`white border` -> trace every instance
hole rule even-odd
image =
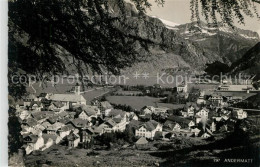
[[[8,70],[7,65],[8,61],[7,56],[8,58],[8,1],[6,0],[0,0],[0,52],[1,55],[0,60],[0,107],[1,111],[0,120],[0,126],[1,130],[0,139],[0,166],[8,166],[8,129],[7,125],[8,121],[8,81],[7,76]]]

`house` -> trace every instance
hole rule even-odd
[[[24,106],[26,107],[27,106],[28,107],[32,105],[30,104],[34,101],[38,101],[37,97],[33,94],[29,94],[28,96],[24,98]]]
[[[100,125],[99,126],[100,131],[101,129],[101,134],[104,133],[111,133],[113,131],[124,131],[126,129],[126,125],[129,123],[126,121],[126,115],[123,117],[122,117],[119,115],[115,116],[117,117],[110,118],[105,121],[105,122]]]
[[[32,118],[28,118],[28,119],[22,121],[22,123],[21,127],[26,130],[29,131],[31,130],[29,129],[33,129],[37,124],[37,121],[36,120]]]
[[[37,135],[32,134],[28,135],[27,135],[23,137],[23,142],[25,145],[25,150],[27,155],[36,150],[38,150],[44,146],[44,140],[42,136],[41,135]]]
[[[184,109],[186,112],[187,110],[187,115],[191,117],[193,117],[195,115],[195,111],[199,109],[196,103],[191,103],[189,102],[185,104]]]
[[[55,111],[59,110],[60,111],[64,111],[66,108],[64,104],[60,101],[52,101],[48,107],[48,110],[51,111]]]
[[[155,108],[156,107],[150,106],[143,106],[145,107],[141,108],[141,113],[142,115],[151,114],[154,112]]]
[[[101,111],[104,116],[107,116],[109,113],[113,108],[113,107],[108,101],[104,101],[100,102],[98,100],[97,105],[98,107]]]
[[[85,104],[86,106],[86,100],[82,95],[76,94],[52,94],[54,95],[50,95],[50,100],[54,101],[55,102],[61,102],[63,106],[64,110],[71,109],[75,105]]]
[[[84,120],[88,120],[89,122],[93,119],[91,118],[97,118],[98,115],[100,115],[100,110],[97,106],[83,105],[77,105],[73,107],[74,111],[76,111],[77,115],[76,113],[76,117],[77,117]]]
[[[216,122],[213,120],[208,120],[207,122],[207,126],[208,126],[211,132],[215,132],[216,130]]]
[[[40,111],[35,111],[37,112],[32,112],[31,115],[31,117],[35,119],[38,123],[41,123],[48,119],[48,118],[53,116],[53,114],[51,113]]]
[[[31,112],[27,110],[21,110],[23,111],[19,112],[19,118],[22,120],[24,120],[30,117],[31,116]]]
[[[194,128],[192,128],[191,131],[194,135],[194,137],[195,137],[199,136],[197,135],[202,131],[196,127]]]
[[[139,118],[138,117],[134,112],[131,112],[128,116],[127,114],[129,121],[134,120],[138,121]]]
[[[65,126],[63,123],[57,122],[47,127],[46,130],[47,134],[57,134],[58,130],[62,127]]]
[[[59,135],[55,134],[42,134],[42,136],[43,138],[49,140],[47,139],[51,139],[53,142],[53,144],[59,144],[60,143],[62,139]]]
[[[198,137],[204,138],[208,138],[214,135],[212,133],[208,128],[205,128],[205,130],[201,130],[198,135]]]
[[[77,147],[80,141],[80,136],[77,134],[72,132],[66,137],[67,145],[69,148],[73,148]]]
[[[178,123],[181,127],[182,128],[186,128],[190,129],[191,127],[195,126],[195,122],[191,119],[189,119],[177,116],[171,115],[173,116],[168,117],[167,119],[170,121]]]
[[[145,149],[147,146],[148,142],[146,138],[145,137],[141,137],[136,141],[135,145],[137,149]]]
[[[170,109],[169,108],[165,107],[158,107],[148,106],[144,106],[141,110],[142,115],[151,114],[161,114],[168,113],[166,112]]]
[[[50,138],[46,136],[43,136],[44,141],[44,145],[41,149],[41,151],[47,150],[45,149],[52,147],[50,146],[54,145],[54,143],[53,139]]]
[[[213,103],[218,105],[222,104],[223,100],[223,98],[221,94],[217,93],[213,93],[209,98],[209,101]]]
[[[55,115],[48,117],[47,120],[50,124],[54,124],[54,123],[58,122],[59,118],[59,116],[58,115]]]
[[[43,121],[41,125],[46,129],[50,126],[52,125],[47,121],[44,121],[44,123]]]
[[[143,145],[148,143],[148,142],[145,137],[140,137],[136,142],[135,144],[138,145]]]
[[[80,142],[82,142],[89,143],[92,139],[92,135],[94,134],[94,130],[93,129],[89,127],[90,128],[83,129],[80,133]]]
[[[209,112],[210,111],[206,108],[203,108],[195,114],[198,115],[196,116],[208,118]]]
[[[242,109],[235,109],[233,112],[233,117],[234,117],[238,119],[243,119],[247,118],[247,112]]]
[[[74,127],[80,130],[84,128],[90,127],[89,126],[90,122],[88,120],[84,120],[79,118],[75,118],[77,119],[74,119],[67,123],[67,125],[70,124]]]
[[[180,131],[181,127],[179,123],[167,120],[164,124],[163,127],[164,130],[167,131]]]
[[[33,110],[37,111],[41,111],[42,107],[43,109],[43,104],[39,101],[32,101],[30,104],[30,109]]]
[[[58,133],[57,134],[62,138],[63,138],[69,135],[71,131],[75,130],[75,127],[70,124],[66,125],[58,129]]]
[[[136,129],[135,134],[137,136],[149,138],[153,139],[154,136],[157,131],[162,131],[162,125],[157,122],[153,120],[146,122],[141,125],[140,125],[138,129]]]

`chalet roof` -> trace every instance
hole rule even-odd
[[[145,124],[140,125],[140,127],[143,126],[149,131],[151,131],[155,129],[156,129],[156,128],[159,123],[153,120],[150,120],[150,121],[143,123]]]
[[[129,126],[137,128],[143,123],[137,120],[131,120],[128,125]]]
[[[112,109],[113,108],[111,104],[107,101],[104,101],[100,102],[101,106],[105,109]]]
[[[60,108],[64,106],[64,103],[63,105],[61,101],[52,101],[51,104],[53,104],[55,107]]]
[[[45,111],[36,111],[31,113],[32,117],[36,119],[36,120],[40,120],[45,118],[52,117],[54,115],[53,112]]]
[[[73,126],[74,125],[69,124],[67,125],[66,125],[60,128],[59,131],[67,131],[75,129]]]
[[[141,137],[141,138],[137,140],[135,144],[142,145],[143,144],[147,144],[148,142],[145,137]]]
[[[31,108],[32,106],[37,105],[39,107],[40,107],[42,103],[39,101],[32,101],[30,105]]]
[[[70,121],[75,127],[80,128],[88,127],[88,123],[90,123],[86,120],[82,120],[84,119],[76,118],[78,119],[75,119],[71,121]]]
[[[112,117],[121,116],[119,117],[124,117],[126,113],[125,111],[118,109],[112,109],[110,113],[109,111],[109,116]]]
[[[72,120],[66,117],[65,118],[59,119],[58,122],[65,124],[66,124]]]
[[[86,100],[82,95],[72,94],[54,94],[50,96],[50,99],[54,101],[70,102],[80,102],[78,101],[82,102],[85,102]]]
[[[52,125],[48,122],[46,121],[41,124],[41,125],[45,127],[46,129],[49,125],[50,126]]]
[[[56,123],[58,121],[59,117],[56,115],[53,116],[48,118],[47,120],[52,124]]]
[[[68,112],[64,111],[62,111],[57,114],[59,117],[64,117],[68,115]]]
[[[164,124],[164,126],[170,128],[170,129],[174,128],[176,124],[179,124],[176,122],[172,122],[174,121],[167,120]]]
[[[212,136],[214,134],[207,128],[204,129],[206,130],[201,130],[198,135],[200,137],[204,134],[206,133]]]
[[[29,118],[26,120],[22,122],[26,124],[30,127],[32,127],[37,125],[37,121],[36,120],[32,118]]]
[[[42,134],[42,136],[44,140],[44,141],[48,141],[48,139],[53,139],[51,140],[56,141],[59,136],[55,134]]]
[[[52,125],[47,127],[46,130],[52,131],[56,131],[62,127],[63,125],[64,127],[64,124],[59,122],[57,122]]]
[[[117,124],[113,119],[109,119],[104,123],[111,125],[113,127]]]

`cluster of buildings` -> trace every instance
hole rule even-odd
[[[88,147],[90,142],[92,142],[95,136],[118,131],[124,132],[127,128],[131,128],[137,138],[143,138],[139,142],[145,142],[144,138],[152,140],[157,139],[169,140],[178,136],[208,138],[215,135],[213,134],[231,131],[234,127],[236,120],[247,118],[247,113],[241,109],[237,110],[230,110],[220,105],[207,105],[204,101],[216,102],[218,104],[222,104],[223,97],[213,95],[206,101],[203,93],[199,97],[197,103],[193,102],[181,105],[177,108],[172,109],[164,107],[145,106],[138,112],[128,112],[114,108],[108,101],[93,101],[91,105],[86,104],[86,100],[81,94],[79,87],[75,87],[74,92],[67,94],[57,94],[43,93],[38,96],[31,94],[24,99],[24,101],[16,106],[18,116],[21,124],[24,147],[27,155],[36,150],[42,151],[56,144],[63,144],[71,148],[80,146],[84,148]],[[150,115],[155,115],[158,117],[163,117],[165,121],[156,120]],[[185,88],[181,90],[186,91]]]
[[[93,140],[93,136],[114,131],[124,131],[130,120],[137,119],[137,117],[134,113],[130,113],[120,110],[114,109],[110,103],[106,101],[96,101],[91,105],[87,105],[84,97],[80,93],[79,89],[75,89],[78,90],[71,94],[53,94],[43,93],[38,96],[31,94],[25,98],[23,103],[21,103],[16,106],[18,117],[20,121],[22,130],[21,133],[23,137],[24,147],[26,154],[29,154],[36,150],[43,151],[55,144],[64,144],[70,148],[77,147],[80,145],[85,148]]]

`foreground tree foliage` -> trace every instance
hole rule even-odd
[[[114,74],[119,74],[122,69],[130,66],[137,62],[144,60],[145,54],[137,49],[139,45],[148,52],[147,44],[152,42],[138,37],[129,35],[119,30],[116,25],[127,26],[124,22],[126,18],[126,3],[122,0],[73,0],[69,1],[61,0],[9,0],[9,72],[11,75],[21,69],[27,74],[32,74],[41,79],[44,74],[48,76],[70,72],[71,68],[75,67],[76,71],[81,76],[90,72],[100,74],[106,72]],[[259,18],[256,6],[257,0],[241,0],[237,1],[215,0],[191,0],[191,13],[192,19],[196,18],[198,21],[202,15],[207,21],[217,23],[218,14],[224,23],[233,26],[233,18],[238,18],[240,23],[244,23],[244,14],[253,17],[254,13]],[[137,16],[142,16],[151,5],[148,0],[131,0],[137,10]],[[154,0],[160,5],[164,4],[165,0]],[[115,5],[119,12],[112,11]],[[17,92],[13,92],[13,96],[17,96]],[[202,12],[198,11],[201,6]]]
[[[256,18],[260,19],[259,13],[260,1],[258,0],[190,0],[191,18],[193,20],[195,20],[200,21],[201,17],[199,16],[203,16],[208,23],[213,23],[216,25],[220,22],[229,26],[232,27],[234,26],[234,21],[238,21],[241,24],[245,24],[245,16],[254,17],[258,17]]]

